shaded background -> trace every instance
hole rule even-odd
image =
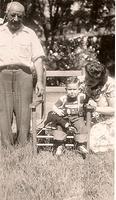
[[[114,77],[115,73],[115,22],[114,24],[115,16],[115,0],[18,0],[25,6],[26,12],[25,18],[24,20],[24,24],[34,29],[41,41],[47,55],[45,60],[45,64],[48,70],[77,70],[82,68],[86,63],[88,59],[99,59],[108,68],[110,75]],[[11,1],[8,0],[0,0],[0,17],[5,19],[4,22],[6,21],[5,14],[6,5]],[[47,83],[54,85],[60,84],[58,80],[48,78]]]

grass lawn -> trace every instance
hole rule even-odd
[[[15,151],[10,153],[6,150],[1,150],[0,175],[0,180],[1,184],[0,191],[0,200],[113,200],[114,198],[114,152],[110,151],[103,153],[92,154],[84,160],[82,158],[79,154],[74,151],[67,150],[60,158],[52,155],[52,152],[48,151],[41,151],[38,155],[34,157],[32,153],[32,146],[30,142],[25,148],[15,147]],[[47,100],[50,102],[47,106],[47,111],[49,111],[53,102],[56,100],[56,96],[47,96]]]
[[[17,148],[14,152],[10,153],[7,151],[2,151],[2,159],[0,171],[1,189],[0,199],[3,200],[66,200],[113,200],[113,184],[114,180],[113,168],[114,170],[113,152],[108,152],[96,154],[90,154],[90,157],[83,160],[78,154],[73,151],[67,150],[60,158],[53,156],[51,152],[45,151],[41,151],[35,158],[32,154],[32,150],[31,143],[24,148]]]

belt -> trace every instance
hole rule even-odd
[[[0,66],[0,71],[7,70],[17,70],[21,69],[25,72],[28,73],[32,73],[30,67],[29,67],[22,65],[18,65],[12,64],[14,65],[8,65]]]

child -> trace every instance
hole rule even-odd
[[[52,126],[54,126],[59,130],[65,132],[70,132],[70,131],[74,133],[74,137],[76,142],[77,142],[78,149],[80,152],[85,154],[88,153],[85,147],[84,142],[86,142],[82,140],[82,134],[87,135],[87,129],[85,125],[83,114],[83,108],[82,110],[83,105],[80,101],[79,86],[79,80],[76,78],[78,77],[70,77],[67,79],[66,86],[66,93],[65,95],[60,97],[60,98],[55,104],[53,107],[53,111],[49,112],[47,118],[47,119],[45,122],[45,126],[49,123],[53,122],[52,123]],[[57,149],[56,154],[58,155],[62,154],[62,147],[64,147],[60,144]]]

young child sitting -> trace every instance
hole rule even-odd
[[[74,134],[74,138],[77,145],[78,150],[82,153],[86,154],[88,153],[85,145],[86,141],[87,140],[82,138],[85,137],[83,138],[87,137],[87,130],[84,119],[83,114],[83,108],[82,110],[83,105],[80,101],[79,85],[79,81],[77,77],[70,77],[67,79],[66,86],[66,94],[60,97],[53,107],[53,110],[48,113],[47,119],[45,122],[45,127],[48,124],[52,123],[53,128],[55,126],[57,130],[61,131],[62,133],[73,132]],[[63,146],[62,143],[62,139],[60,138],[59,140],[60,142],[57,148],[56,153],[58,155],[62,154],[62,150]],[[58,134],[58,131],[55,133]],[[64,137],[64,138],[66,137],[62,136],[60,137]]]

